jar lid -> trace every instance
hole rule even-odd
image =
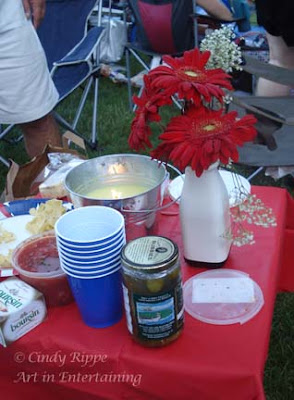
[[[122,262],[123,266],[132,269],[155,273],[166,269],[170,266],[173,265],[178,257],[178,248],[176,244],[168,238],[160,236],[145,236],[133,240],[126,244],[122,250]]]
[[[258,313],[264,304],[263,294],[258,284],[252,280],[248,274],[240,271],[229,269],[214,270],[206,271],[195,276],[186,281],[183,288],[184,302],[185,310],[193,317],[201,321],[212,324],[223,325],[238,323],[242,324],[248,321]]]

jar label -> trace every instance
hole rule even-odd
[[[163,237],[153,236],[149,236],[140,238],[129,243],[125,250],[125,255],[127,259],[136,264],[147,265],[151,265],[163,263],[167,260],[174,254],[175,248],[173,243],[169,240]]]
[[[128,289],[124,286],[126,285],[122,284],[123,290],[124,304],[125,308],[125,312],[127,324],[128,329],[131,334],[133,334],[133,330],[131,314],[130,301],[129,303]]]
[[[137,328],[137,332],[138,338],[145,340],[158,340],[167,338],[179,331],[183,324],[184,313],[182,293],[182,286],[180,282],[170,291],[154,296],[150,296],[138,295],[133,293],[132,298],[135,310],[135,317]]]

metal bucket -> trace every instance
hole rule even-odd
[[[116,154],[103,156],[91,159],[73,168],[67,175],[65,181],[65,186],[70,195],[73,204],[75,208],[89,205],[102,205],[114,208],[118,210],[123,214],[125,219],[127,240],[131,240],[138,237],[157,234],[157,214],[158,210],[170,206],[173,202],[166,205],[162,206],[163,199],[166,186],[169,180],[169,174],[163,164],[147,156],[131,154]],[[113,186],[124,183],[138,185],[147,185],[146,191],[131,197],[124,197],[117,199],[107,199],[92,197],[88,195],[91,191],[107,186]]]

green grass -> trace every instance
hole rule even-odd
[[[274,314],[270,344],[270,348],[265,371],[264,382],[268,400],[287,400],[293,399],[294,389],[294,346],[293,342],[294,334],[294,293],[282,294],[281,292],[277,297]]]
[[[264,383],[268,400],[285,400],[294,398],[294,294],[285,294],[278,294],[273,320],[272,331],[268,359],[265,370]],[[115,84],[103,77],[100,82],[99,99],[99,116],[98,120],[99,140],[99,149],[95,150],[88,148],[88,154],[89,158],[104,154],[130,152],[127,141],[133,114],[128,110],[127,89],[125,85]],[[0,145],[0,154],[21,164],[27,160],[22,141],[16,145],[8,144],[2,141]],[[58,108],[61,114],[70,121],[73,117],[78,99],[78,93],[75,93]],[[293,188],[289,184],[289,179],[285,178],[277,182],[272,179],[261,174],[252,180],[253,184],[285,187],[291,192]],[[82,115],[78,129],[85,137],[90,138],[91,126],[91,101],[89,101],[85,111]],[[7,169],[0,162],[0,189],[3,191]],[[252,172],[253,168],[237,167],[238,171],[247,176]]]

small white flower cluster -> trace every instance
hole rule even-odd
[[[243,223],[246,221],[246,216],[245,214],[241,212],[240,208],[240,204],[230,209],[231,213],[231,234],[229,238],[231,241],[232,239],[233,244],[238,247],[245,245],[251,245],[255,243],[254,237],[254,233],[246,228],[245,227]]]
[[[246,219],[247,223],[252,224],[266,228],[273,227],[277,225],[275,216],[272,209],[268,207],[258,198],[254,195],[249,195],[247,201],[240,205],[240,211],[246,214]]]
[[[230,198],[234,199],[234,206],[230,208],[231,220],[231,227],[230,231],[226,232],[225,237],[233,242],[234,245],[239,247],[245,245],[251,245],[255,243],[254,232],[248,229],[246,226],[251,224],[265,228],[274,227],[277,225],[276,218],[272,209],[268,207],[254,194],[250,194],[247,189],[243,184],[238,175],[231,169],[234,184],[234,188],[230,192]]]
[[[241,64],[242,62],[242,55],[240,47],[233,41],[235,35],[233,31],[229,26],[224,25],[219,29],[214,30],[205,37],[200,44],[200,48],[201,52],[209,50],[211,53],[211,55],[206,66],[208,70],[209,69],[220,68],[228,73],[234,70],[242,70]]]
[[[246,245],[251,245],[255,243],[254,237],[254,233],[251,231],[245,228],[244,227],[241,223],[237,223],[233,222],[230,234],[226,237],[227,239],[232,240],[233,245],[240,247]]]
[[[231,234],[226,236],[230,239],[233,240],[233,244],[239,247],[244,245],[253,244],[255,243],[254,237],[254,233],[245,227],[244,223],[251,224],[265,228],[273,227],[277,225],[275,216],[272,209],[268,207],[258,198],[254,195],[248,194],[247,200],[233,208],[231,208],[231,222],[232,220]]]

